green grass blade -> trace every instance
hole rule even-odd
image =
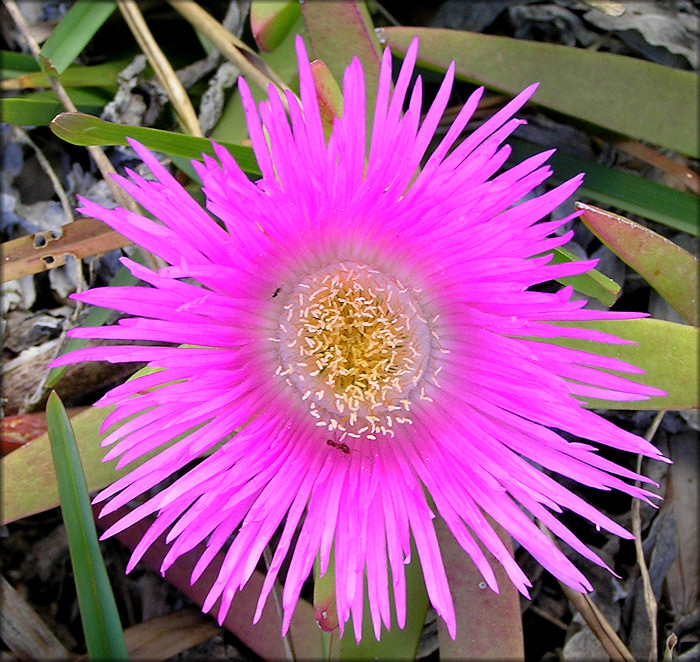
[[[48,90],[26,94],[21,96],[0,98],[0,115],[5,123],[23,126],[46,126],[64,109],[53,90]],[[70,95],[72,102],[82,111],[88,113],[101,113],[106,103],[112,98],[113,94],[98,88],[76,88],[71,90]]]
[[[73,430],[60,398],[52,391],[47,403],[47,422],[57,480],[62,512],[68,539],[81,616],[89,657],[94,660],[127,660],[127,652],[120,620],[102,556],[100,551],[87,489]]]
[[[100,87],[116,91],[118,85],[117,74],[129,64],[129,60],[116,60],[101,64],[89,66],[77,65],[70,67],[57,78],[64,88],[81,87]],[[49,76],[45,72],[30,70],[30,71],[18,73],[12,76],[3,76],[3,84],[6,89],[11,89],[14,83],[19,89],[50,88]]]
[[[553,172],[551,181],[556,182],[568,179],[583,171],[585,175],[584,182],[577,192],[578,196],[589,198],[624,210],[664,224],[675,229],[697,236],[699,231],[700,199],[695,195],[677,190],[623,171],[607,167],[592,161],[571,155],[559,150],[549,159]],[[509,162],[515,163],[543,150],[541,146],[516,138],[509,138],[509,144],[514,148]]]
[[[62,74],[78,56],[100,28],[116,9],[117,3],[112,0],[78,0],[58,24],[44,44],[40,54],[49,61],[50,65],[57,74]]]
[[[211,140],[156,129],[111,123],[92,116],[80,113],[61,113],[50,123],[50,128],[57,136],[74,145],[87,146],[128,145],[127,137],[137,140],[151,150],[185,158],[200,160],[203,153],[215,156]],[[261,175],[252,148],[216,141],[231,153],[240,167],[247,173],[257,176]]]
[[[29,54],[17,53],[13,51],[4,50],[0,50],[0,78],[4,80],[28,73],[40,72],[40,68],[33,56]]]

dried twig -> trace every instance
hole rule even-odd
[[[19,659],[70,659],[70,653],[56,637],[51,630],[37,614],[31,606],[7,581],[4,577],[0,577],[2,604],[0,611],[0,621],[2,625],[3,641]]]
[[[603,646],[607,653],[614,662],[635,662],[635,658],[589,596],[576,591],[560,582],[563,592],[579,613]]]
[[[21,127],[14,127],[15,133],[22,142],[30,146],[34,151],[38,161],[41,167],[51,182],[55,193],[59,199],[68,223],[74,222],[74,215],[67,195],[59,178],[56,174],[51,164],[42,151]],[[76,261],[74,269],[78,292],[85,290],[85,281],[80,261]],[[81,306],[79,302],[74,311],[74,320],[77,320]]]
[[[115,169],[100,147],[89,145],[88,150],[119,205],[129,210],[137,212],[138,208],[136,204],[109,176],[116,173]],[[3,0],[4,5],[37,62],[41,63],[40,47],[32,36],[29,28],[17,5],[15,0]],[[59,100],[66,110],[70,112],[77,112],[77,109],[61,84],[54,76],[49,75],[49,81]]]
[[[688,189],[694,193],[700,194],[700,176],[692,170],[660,153],[656,150],[642,143],[635,141],[618,141],[615,146],[627,153],[661,170],[671,177],[681,186]]]
[[[658,644],[657,619],[657,602],[652,589],[648,568],[644,556],[642,541],[640,506],[640,499],[635,499],[632,504],[631,515],[637,563],[639,568],[642,581],[645,606],[650,629],[650,646],[648,662],[656,662],[658,658],[657,648]],[[654,436],[666,411],[659,411],[645,435],[645,439],[650,442]],[[640,474],[642,467],[642,455],[637,455],[636,472]],[[639,480],[634,484],[639,485]]]
[[[131,241],[102,222],[94,218],[86,217],[77,220],[54,231],[44,231],[2,243],[2,269],[1,282],[6,282],[52,269],[65,264],[67,255],[77,260],[105,253],[109,251],[129,245]]]
[[[572,589],[559,581],[559,584],[567,598],[581,615],[586,623],[597,638],[613,662],[635,662],[635,658],[610,624],[589,596]],[[540,528],[556,546],[556,541],[551,533],[541,522]]]
[[[294,662],[296,659],[294,652],[293,644],[291,640],[290,632],[289,630],[282,636],[286,659],[290,662]],[[275,580],[272,592],[273,596],[280,620],[282,621],[284,615],[283,613],[282,598],[280,590],[279,583]],[[269,544],[263,551],[263,558],[268,572],[272,562],[272,554],[270,546]]]
[[[118,6],[122,15],[143,52],[146,56],[172,104],[182,128],[191,135],[203,137],[195,112],[188,95],[168,60],[156,42],[135,0],[118,0]]]
[[[259,59],[256,53],[227,30],[207,12],[196,3],[191,0],[168,0],[169,4],[217,47],[226,58],[233,62],[240,71],[263,91],[267,91],[269,84],[274,85],[280,93],[290,88]],[[286,97],[281,93],[282,104],[286,106]]]
[[[31,147],[34,151],[40,166],[49,179],[58,198],[68,222],[72,222],[74,219],[73,211],[64,189],[60,181],[53,168],[41,149],[36,145],[25,130],[18,126],[14,126],[13,129],[18,139],[23,143]]]

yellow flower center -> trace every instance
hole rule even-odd
[[[320,426],[326,426],[329,431],[339,431],[341,436],[376,438],[377,434],[393,435],[394,424],[410,423],[411,404],[417,398],[427,399],[421,381],[430,361],[431,331],[416,299],[417,291],[404,287],[400,282],[364,265],[353,262],[342,262],[324,268],[306,277],[289,296],[284,306],[280,325],[279,352],[281,360],[277,372],[296,388]]]

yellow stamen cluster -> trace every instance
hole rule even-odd
[[[306,277],[290,295],[284,306],[280,327],[279,350],[281,361],[277,373],[298,389],[302,400],[306,401],[319,426],[326,426],[329,431],[338,431],[341,436],[376,438],[377,434],[393,435],[394,424],[411,423],[409,412],[413,398],[428,398],[419,385],[429,362],[431,345],[431,331],[415,300],[417,290],[409,290],[399,282],[367,266],[352,262],[342,262],[322,269]]]

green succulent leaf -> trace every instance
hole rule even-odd
[[[298,93],[298,74],[295,49],[295,34],[303,34],[304,30],[303,21],[299,12],[293,27],[280,43],[272,51],[259,53],[258,57],[287,85],[294,91]],[[234,93],[229,99],[217,124],[212,131],[212,138],[217,141],[226,141],[234,143],[240,143],[249,138],[245,114],[239,94]],[[251,93],[254,99],[259,102],[267,98],[267,92],[259,89],[257,85],[251,85]],[[262,0],[265,5],[268,0]]]
[[[457,541],[442,518],[436,518],[435,525],[437,535],[457,618],[457,628],[455,640],[451,638],[443,621],[438,619],[438,634],[441,659],[456,660],[524,660],[523,626],[520,611],[520,595],[503,567],[482,544],[478,543],[492,568],[499,588],[499,594],[495,593],[488,587],[476,565]],[[512,553],[512,538],[502,527],[486,516],[507,549]]]
[[[567,326],[598,330],[639,344],[616,345],[575,339],[553,339],[553,343],[625,361],[644,370],[646,374],[638,375],[620,374],[622,376],[667,392],[665,397],[652,397],[647,400],[624,402],[584,398],[587,407],[635,410],[685,410],[700,407],[697,373],[700,330],[696,327],[648,318],[632,320],[612,320],[589,322],[578,322]]]
[[[73,430],[65,410],[58,395],[52,391],[47,404],[47,424],[63,518],[66,530],[76,586],[82,623],[89,656],[94,660],[127,660],[127,652],[116,604],[111,588],[97,538],[88,491]]]
[[[558,150],[549,160],[553,171],[550,181],[554,183],[561,182],[583,172],[584,180],[577,192],[577,196],[591,199],[664,224],[672,228],[697,236],[700,229],[700,199],[696,196],[623,171],[605,166]],[[544,150],[541,146],[516,138],[509,138],[508,142],[513,148],[509,163],[513,164]]]
[[[378,86],[381,56],[381,47],[376,35],[373,24],[365,3],[357,0],[350,0],[343,2],[304,2],[301,6],[302,14],[306,28],[307,44],[312,58],[322,60],[340,86],[342,83],[345,70],[356,56],[363,66],[367,95],[367,113],[368,121],[373,117],[375,100]]]
[[[0,487],[3,507],[2,522],[7,523],[55,507],[59,504],[59,493],[53,465],[49,435],[46,433],[15,450],[1,460],[3,479]],[[74,416],[71,421],[81,458],[88,490],[93,491],[109,484],[128,471],[115,471],[116,461],[102,463],[105,450],[98,445],[102,437],[99,432],[102,422],[111,409],[89,408]]]
[[[0,483],[0,501],[3,505],[0,523],[5,524],[59,506],[59,493],[53,466],[51,447],[48,433],[44,433],[0,459],[0,467],[3,479]],[[113,411],[115,407],[90,407],[71,417],[71,423],[81,460],[88,491],[93,492],[110,484],[157,454],[158,450],[144,455],[121,469],[116,469],[117,459],[103,462],[105,450],[99,443],[112,429],[100,432],[104,420]],[[129,379],[152,373],[154,368],[142,368]]]
[[[602,303],[608,307],[615,303],[619,295],[621,289],[619,285],[599,271],[593,269],[583,274],[569,277],[562,277],[556,281],[562,284],[573,287],[573,289],[589,297],[597,299]],[[580,260],[576,255],[561,247],[554,250],[552,259],[550,264],[554,265]]]
[[[689,324],[698,325],[698,274],[699,262],[697,258],[664,237],[622,216],[580,203],[576,206],[583,211],[582,220],[595,235],[627,264],[637,271],[676,311]]]
[[[340,88],[325,63],[319,60],[317,60],[311,63],[311,69],[319,105],[319,110],[326,140],[331,135],[335,118],[341,117],[343,108],[343,97]]]
[[[391,621],[391,627],[389,631],[382,625],[379,641],[375,637],[369,607],[369,601],[366,582],[364,588],[364,600],[362,626],[362,640],[357,644],[354,633],[352,617],[346,624],[343,637],[339,640],[339,660],[411,660],[415,659],[424,624],[429,602],[417,549],[412,539],[411,544],[411,562],[405,566],[406,588],[406,622],[403,629],[399,629],[396,619],[393,592],[389,589]]]
[[[456,75],[463,79],[514,95],[535,81],[540,81],[540,86],[533,101],[541,106],[618,134],[645,141],[697,158],[700,154],[700,139],[698,131],[698,77],[696,73],[670,68],[636,58],[603,52],[554,44],[446,29],[403,27],[388,27],[381,30],[393,52],[404,53],[415,36],[420,38],[419,62],[434,70],[444,71],[453,59],[456,64]],[[671,118],[669,109],[678,109]]]
[[[264,51],[269,52],[275,50],[291,32],[300,15],[300,4],[294,0],[253,0],[250,9],[250,25],[253,36],[258,46]]]

